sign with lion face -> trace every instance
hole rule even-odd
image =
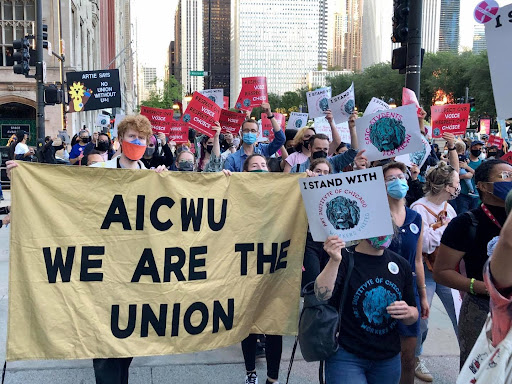
[[[385,159],[420,151],[424,149],[415,106],[412,104],[398,108],[381,111],[365,116],[356,120],[356,127],[358,139],[359,149],[366,149],[365,154],[369,161]]]
[[[369,169],[324,176],[299,179],[301,190],[308,218],[311,233],[314,241],[325,241],[328,236],[336,235],[346,241],[351,241],[392,234],[393,230],[384,179],[381,166]]]

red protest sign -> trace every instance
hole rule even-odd
[[[188,141],[188,133],[189,129],[186,123],[185,123],[181,121],[174,120],[171,122],[171,126],[170,131],[168,137],[169,141],[173,141],[179,144],[187,143]]]
[[[414,104],[417,108],[417,113],[418,117],[421,117],[421,108],[420,106],[417,98],[415,92],[410,89],[403,87],[402,98],[402,104],[403,106],[411,104]]]
[[[189,103],[185,112],[182,117],[181,121],[188,124],[193,128],[202,133],[210,137],[213,137],[215,133],[212,128],[219,119],[220,115],[221,109],[216,103],[198,92],[194,92],[191,102]]]
[[[512,152],[510,152],[506,153],[503,157],[502,155],[501,160],[505,161],[512,165]]]
[[[431,107],[432,127],[432,138],[440,138],[444,132],[451,133],[455,135],[461,135],[465,134],[470,110],[470,104],[454,104],[452,105],[448,104],[446,105],[435,105]]]
[[[221,126],[221,133],[227,133],[238,134],[239,131],[242,124],[246,118],[245,114],[234,112],[224,109],[222,109],[220,115],[219,122]]]
[[[236,103],[235,108],[241,110],[247,111],[259,106],[263,103],[268,102],[268,98],[266,77],[251,77],[247,78],[242,78],[242,88]]]
[[[171,108],[170,110],[157,108],[152,108],[144,106],[141,106],[141,110],[140,114],[146,116],[149,120],[152,126],[152,129],[155,134],[161,133],[168,134],[170,130],[173,119],[173,111]]]
[[[229,97],[227,96],[223,96],[223,109],[229,109]]]
[[[503,140],[501,137],[494,135],[490,135],[488,140],[487,142],[487,146],[496,146],[499,148],[497,149],[502,149],[503,145]]]
[[[274,137],[274,132],[271,120],[269,119],[268,118],[266,113],[262,113],[261,116],[261,120],[262,134],[263,138],[268,138],[269,142],[273,141]],[[281,129],[285,131],[285,127],[286,123],[284,115],[277,113],[274,112],[273,115]]]

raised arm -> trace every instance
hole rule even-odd
[[[329,236],[324,245],[324,250],[326,251],[330,258],[327,264],[321,273],[316,278],[314,286],[315,294],[318,300],[326,301],[332,297],[339,267],[342,260],[341,250],[345,247],[345,242],[336,236]]]

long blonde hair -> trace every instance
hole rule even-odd
[[[316,135],[316,131],[313,127],[305,126],[298,131],[294,138],[292,142],[292,146],[298,151],[301,151],[302,149],[304,135],[307,130],[312,130]]]

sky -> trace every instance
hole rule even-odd
[[[132,0],[132,17],[133,21],[136,25],[138,45],[137,46],[139,66],[145,65],[157,68],[157,73],[159,77],[163,77],[164,73],[164,68],[167,62],[167,50],[170,42],[174,36],[174,16],[178,0]],[[466,47],[471,49],[472,45],[474,19],[473,14],[474,9],[481,0],[460,0],[460,48]],[[497,0],[499,5],[503,6],[510,3],[510,0]]]

